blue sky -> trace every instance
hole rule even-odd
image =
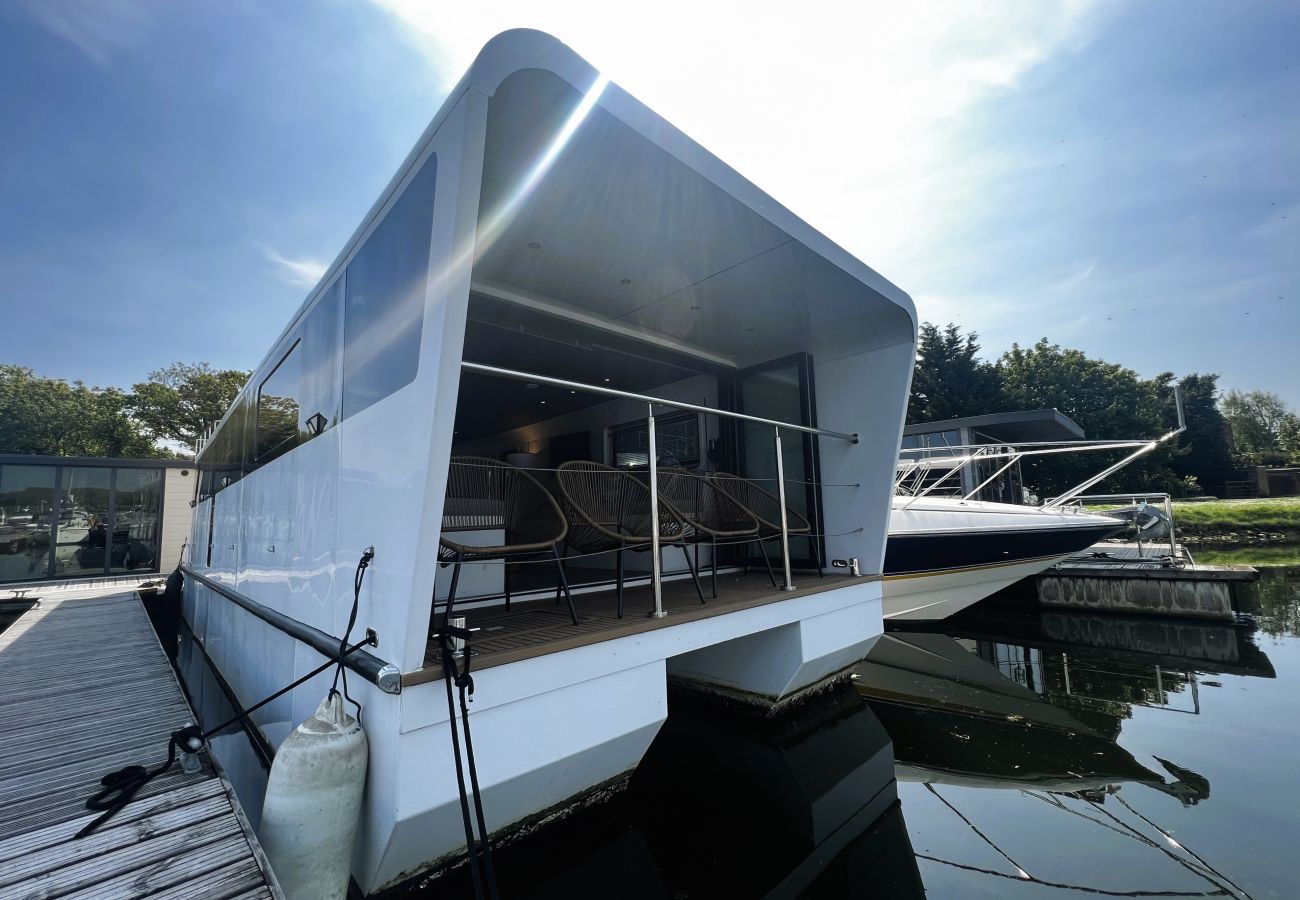
[[[43,374],[126,386],[173,359],[250,369],[353,230],[478,48],[495,32],[517,25],[548,29],[766,190],[914,295],[922,317],[978,330],[988,355],[1044,337],[1150,374],[1219,371],[1223,387],[1270,389],[1300,407],[1300,8],[1292,3],[1041,3],[845,4],[664,3],[618,14],[607,4],[498,2],[487,10],[405,0],[304,3],[21,0],[0,7],[0,303],[0,361],[29,365]]]

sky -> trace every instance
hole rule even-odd
[[[252,369],[349,237],[482,44],[511,26],[547,30],[789,208],[912,295],[922,319],[978,331],[987,359],[1043,337],[1150,375],[1220,372],[1222,388],[1273,390],[1300,408],[1300,4],[1285,2],[1153,2],[711,3],[437,3],[420,0],[323,0],[313,3],[175,0],[9,0],[0,10],[0,359],[52,376],[127,387],[173,359]]]

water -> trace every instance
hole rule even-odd
[[[1064,895],[1282,897],[1300,896],[1295,844],[1300,832],[1300,566],[1266,568],[1253,598],[1253,624],[1212,623],[1039,611],[1023,586],[929,630],[894,630],[882,638],[851,682],[775,719],[757,720],[671,695],[669,720],[624,792],[496,850],[502,897],[1055,897]],[[417,896],[469,896],[463,873],[450,873],[411,893]]]

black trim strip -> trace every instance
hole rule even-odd
[[[1051,529],[988,529],[982,532],[937,533],[909,535],[890,534],[887,542],[884,570],[886,576],[937,572],[947,570],[1006,564],[1065,555],[1082,551],[1121,530],[1122,524],[1118,527],[1105,525],[1086,527],[1074,526]]]
[[[183,574],[223,596],[274,627],[314,649],[327,658],[338,656],[340,641],[324,632],[263,605],[232,588],[221,584],[182,564],[181,569]],[[346,658],[345,665],[386,693],[397,694],[401,691],[400,671],[396,666],[363,650],[357,650]]]

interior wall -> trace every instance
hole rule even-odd
[[[502,453],[523,449],[538,453],[538,467],[551,469],[550,438],[587,430],[589,434],[588,459],[609,464],[608,428],[647,416],[646,404],[623,398],[615,398],[581,410],[487,437],[453,445],[455,455],[476,455],[498,458]],[[653,396],[712,407],[718,404],[718,379],[712,375],[699,375],[656,388],[647,392]],[[716,417],[701,414],[701,441],[707,447],[707,438],[718,436]],[[656,410],[660,416],[673,411],[662,407]]]

